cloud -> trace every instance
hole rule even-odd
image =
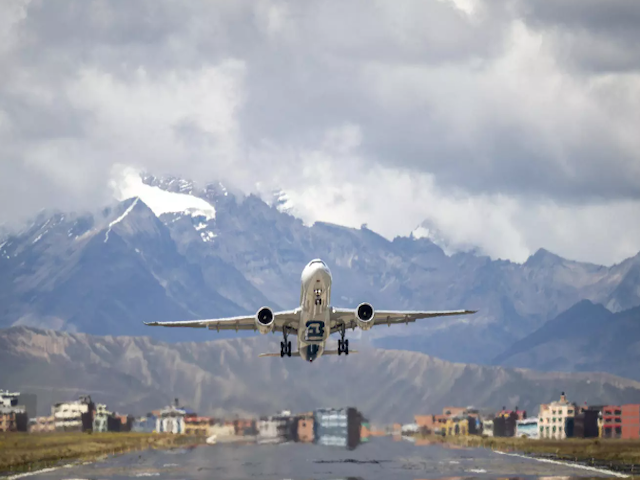
[[[59,2],[9,0],[0,9],[0,222],[27,218],[41,208],[83,209],[102,205],[113,197],[108,181],[118,163],[158,174],[169,173],[205,181],[221,180],[246,192],[285,189],[300,216],[309,222],[319,219],[356,226],[363,223],[389,237],[410,232],[426,219],[453,248],[476,248],[492,256],[521,260],[541,246],[573,258],[611,263],[640,250],[640,239],[632,224],[640,209],[640,85],[636,2],[619,0],[560,0],[546,4],[531,0],[407,1],[401,5],[380,0],[337,1],[229,0],[180,3],[167,0],[116,1],[70,0]]]
[[[529,0],[519,0],[519,9],[529,25],[548,34],[560,58],[577,68],[595,72],[638,71],[640,66],[640,53],[637,48],[640,38],[640,4],[632,0],[559,0],[552,2],[537,2]]]
[[[294,214],[310,224],[317,220],[337,223],[355,228],[362,225],[391,239],[400,232],[406,235],[420,225],[428,226],[430,237],[450,254],[460,251],[474,250],[492,257],[522,262],[542,246],[568,258],[608,265],[637,254],[640,223],[630,220],[638,216],[639,204],[634,200],[615,201],[599,204],[560,204],[550,199],[541,199],[536,202],[502,194],[470,194],[462,189],[445,189],[438,185],[434,175],[400,170],[380,165],[371,165],[366,158],[358,156],[356,147],[340,156],[312,151],[301,154],[305,162],[304,178],[292,177],[289,184],[284,177],[280,183],[286,185],[288,204]],[[338,134],[334,131],[327,135],[333,139]],[[344,126],[345,131],[351,131],[354,126]],[[324,182],[313,182],[314,178],[321,178]]]

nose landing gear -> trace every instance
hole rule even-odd
[[[286,356],[291,357],[292,351],[292,346],[291,341],[288,341],[288,327],[285,326],[283,329],[283,340],[281,343],[281,357],[282,357]]]
[[[338,355],[341,355],[343,353],[346,355],[350,354],[349,353],[349,343],[348,339],[345,339],[345,335],[346,329],[345,324],[343,323],[340,328],[340,332],[341,338],[338,342]]]

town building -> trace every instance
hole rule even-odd
[[[314,433],[315,443],[323,445],[328,445],[345,447],[348,449],[355,449],[360,442],[360,435],[362,420],[362,415],[357,409],[349,407],[350,408],[332,409],[319,409],[314,411]]]
[[[622,438],[622,408],[619,406],[610,406],[603,406],[602,412],[601,433],[602,438]]]
[[[520,438],[523,437],[535,439],[539,438],[539,421],[537,417],[531,417],[520,420],[516,420],[516,429],[515,436]]]
[[[56,431],[87,431],[93,429],[93,421],[95,410],[95,405],[89,396],[81,396],[77,401],[56,403],[52,408],[52,415],[55,421],[55,427]]]
[[[526,419],[527,415],[526,411],[517,409],[519,408],[517,407],[513,410],[508,410],[504,406],[501,411],[496,415],[493,421],[493,437],[514,437],[516,434],[517,421]]]
[[[46,433],[55,431],[55,416],[41,416],[29,419],[29,433]]]
[[[157,418],[151,414],[146,415],[148,416],[138,418],[134,420],[132,427],[132,432],[147,433],[151,433],[155,432],[156,428]]]
[[[218,422],[213,425],[209,426],[208,431],[208,437],[220,438],[231,437],[235,436],[235,426],[231,423]]]
[[[483,419],[481,422],[482,427],[481,434],[490,437],[493,437],[494,429],[494,419]]]
[[[445,436],[464,436],[469,435],[469,422],[468,417],[456,416],[455,417],[451,417],[446,421],[442,434]]]
[[[432,434],[439,434],[446,433],[445,429],[448,421],[452,418],[466,418],[471,417],[475,419],[479,419],[479,414],[478,410],[472,407],[457,407],[449,406],[442,409],[442,414],[430,415],[415,415],[414,420],[418,426],[419,432],[425,435]],[[476,422],[478,431],[480,428],[480,421]]]
[[[279,423],[273,417],[263,416],[257,421],[258,439],[259,443],[275,443],[279,441],[278,428]],[[234,433],[235,435],[235,428]]]
[[[297,441],[298,433],[298,416],[292,416],[290,411],[286,410],[272,416],[264,416],[259,418],[257,422],[253,420],[247,422],[245,426],[246,430],[242,433],[236,433],[239,435],[257,435],[259,443],[279,443],[287,441]]]
[[[258,431],[256,421],[253,419],[235,419],[233,422],[235,430],[235,434],[241,436],[254,436],[258,434]],[[288,415],[286,418],[289,419]]]
[[[117,427],[119,432],[130,432],[132,428],[134,421],[135,420],[133,416],[126,414],[121,414],[115,413],[114,416],[117,422]]]
[[[18,406],[14,407],[8,407],[0,406],[0,432],[28,432],[28,417],[24,408]]]
[[[425,435],[432,434],[439,434],[444,428],[449,416],[442,414],[436,415],[419,415],[414,417],[414,422],[418,425],[420,432]]]
[[[35,394],[12,392],[5,390],[0,390],[0,406],[9,407],[16,407],[21,406],[20,411],[24,411],[29,418],[35,418],[37,415],[37,397]]]
[[[183,434],[185,433],[185,416],[188,414],[186,410],[178,407],[178,399],[175,399],[175,404],[168,406],[164,409],[159,411],[156,420],[156,432],[160,433]]]
[[[29,428],[29,421],[25,406],[18,405],[18,400],[21,394],[0,390],[0,432],[27,432]]]
[[[18,400],[20,393],[15,392],[13,393],[7,390],[0,390],[0,407],[13,407],[18,406]]]
[[[214,418],[208,417],[203,417],[192,415],[187,415],[185,418],[185,433],[192,436],[205,437],[209,436],[209,427],[215,424]]]
[[[621,422],[622,424],[621,439],[640,439],[640,404],[629,404],[621,406]]]
[[[96,408],[93,421],[93,431],[97,433],[119,431],[118,425],[119,421],[115,418],[113,413],[108,410],[106,404],[96,404]]]
[[[585,406],[580,408],[573,420],[573,429],[570,424],[571,420],[569,418],[569,431],[573,431],[573,437],[578,438],[594,438],[600,436],[600,426],[602,406],[589,406],[591,407]]]
[[[304,443],[312,443],[314,440],[314,420],[313,413],[308,413],[298,416],[297,421],[297,430],[296,441]]]
[[[564,439],[573,435],[572,429],[575,416],[577,415],[577,406],[573,403],[567,400],[563,391],[560,399],[549,404],[544,404],[540,405],[539,424],[540,438],[559,439]]]
[[[591,408],[598,411],[597,425],[599,436],[603,438],[614,439],[640,439],[640,404],[627,404],[620,406],[611,405],[600,407],[593,407]]]

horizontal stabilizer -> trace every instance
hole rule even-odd
[[[261,357],[281,357],[281,353],[263,353],[258,356]],[[338,350],[325,350],[322,355],[322,356],[331,355],[338,355]],[[299,357],[301,352],[297,351],[296,352],[292,352],[292,357]],[[358,353],[358,351],[352,350],[349,351],[350,354],[354,353]]]
[[[279,357],[283,356],[279,353],[263,353],[258,356],[260,357]],[[299,357],[300,355],[299,351],[295,351],[297,352],[292,352],[291,356],[295,357]]]

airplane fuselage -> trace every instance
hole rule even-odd
[[[324,351],[325,344],[331,333],[330,314],[330,305],[332,278],[330,270],[325,263],[318,259],[310,262],[304,269],[301,276],[300,321],[298,331],[298,348],[301,357],[310,362],[321,356]]]

